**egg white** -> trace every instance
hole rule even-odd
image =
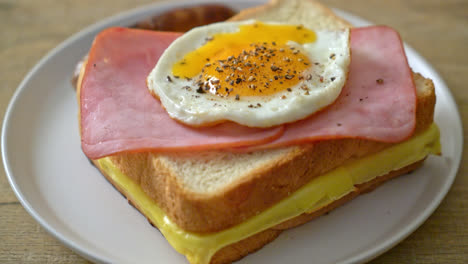
[[[302,54],[306,55],[313,64],[304,72],[303,76],[311,75],[313,79],[300,81],[288,91],[283,91],[267,96],[242,96],[239,101],[232,97],[222,97],[209,93],[197,93],[198,88],[194,81],[181,78],[174,78],[172,71],[173,65],[184,58],[185,54],[197,49],[206,43],[207,38],[218,33],[239,32],[239,26],[245,24],[254,24],[255,19],[241,22],[222,22],[192,29],[174,41],[165,51],[154,68],[148,76],[147,82],[150,92],[158,97],[171,118],[192,126],[201,126],[229,120],[250,127],[268,127],[296,121],[304,118],[316,112],[334,102],[339,95],[346,81],[350,59],[349,30],[332,31],[316,30],[316,42],[301,44],[290,41],[287,44],[301,50]],[[307,85],[308,93],[304,93],[303,85]]]

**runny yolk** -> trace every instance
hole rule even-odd
[[[196,50],[186,54],[182,60],[173,65],[172,73],[175,76],[193,79],[200,92],[207,92],[221,96],[233,96],[237,99],[241,96],[257,96],[268,95],[288,89],[298,83],[303,77],[304,71],[311,66],[311,62],[301,49],[287,44],[291,41],[301,44],[313,42],[316,38],[315,33],[301,26],[285,25],[269,25],[258,22],[250,25],[241,25],[239,32],[216,34],[209,38],[206,44]]]

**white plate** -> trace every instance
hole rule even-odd
[[[129,25],[144,17],[175,7],[194,3],[186,1],[175,4],[169,3],[144,7],[105,20],[82,31],[55,48],[34,67],[19,86],[7,110],[2,133],[2,152],[4,165],[11,185],[22,205],[43,227],[67,246],[91,261],[114,263],[185,263],[184,257],[173,250],[158,231],[115,190],[88,161],[80,149],[75,92],[70,83],[70,77],[76,63],[88,50],[95,35],[104,28],[117,25]],[[327,215],[298,228],[286,232],[262,250],[243,259],[238,263],[310,263],[311,258],[317,263],[350,263],[366,261],[386,251],[414,231],[434,211],[448,191],[454,179],[460,162],[463,143],[460,117],[450,91],[432,67],[410,47],[406,46],[408,59],[413,69],[434,80],[436,88],[437,101],[435,118],[441,129],[443,150],[443,157],[430,157],[422,168],[410,175],[393,180],[369,194],[360,197]],[[347,13],[338,11],[341,16],[359,26],[370,23]],[[261,3],[248,1],[229,1],[237,9]]]

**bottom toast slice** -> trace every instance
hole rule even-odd
[[[192,264],[227,263],[242,257],[270,242],[284,230],[303,224],[341,205],[359,195],[372,190],[388,180],[411,171],[421,166],[428,154],[440,154],[439,132],[436,124],[431,124],[428,128],[417,133],[405,142],[394,144],[384,149],[359,158],[350,158],[341,165],[314,178],[279,202],[236,225],[221,231],[208,233],[191,232],[177,225],[167,213],[151,196],[147,195],[143,187],[114,163],[111,156],[92,161],[106,177],[152,224],[158,228],[168,241],[176,250],[185,255]]]
[[[239,259],[259,249],[265,245],[273,241],[284,230],[301,225],[326,213],[346,203],[359,195],[373,190],[377,187],[389,180],[401,175],[408,173],[420,167],[426,157],[402,168],[401,168],[363,183],[355,185],[355,189],[340,198],[329,203],[311,212],[304,213],[290,219],[282,222],[272,227],[262,231],[236,242],[223,247],[215,252],[208,263],[229,263]],[[109,176],[98,161],[94,161],[95,165],[99,168],[102,173],[129,201],[133,205],[141,212],[145,215],[145,210],[141,206],[142,202],[138,200],[113,180],[113,177]],[[153,226],[159,226],[150,215],[145,216]],[[203,261],[195,260],[189,258],[190,263],[207,263]]]

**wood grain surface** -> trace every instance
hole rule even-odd
[[[135,7],[158,1],[150,0],[97,0],[0,0],[0,115],[2,120],[11,97],[24,76],[48,51],[78,31],[104,18]],[[390,25],[400,32],[404,40],[426,58],[443,77],[455,98],[462,116],[465,137],[468,129],[468,0],[395,0],[391,1],[363,0],[346,1],[332,0],[322,0],[327,4],[350,12],[378,24]],[[370,263],[468,263],[468,148],[465,142],[462,163],[453,187],[434,214],[415,232],[394,248]],[[4,170],[0,168],[0,263],[88,263],[84,259],[74,253],[50,235],[32,219],[19,203],[7,181]]]

